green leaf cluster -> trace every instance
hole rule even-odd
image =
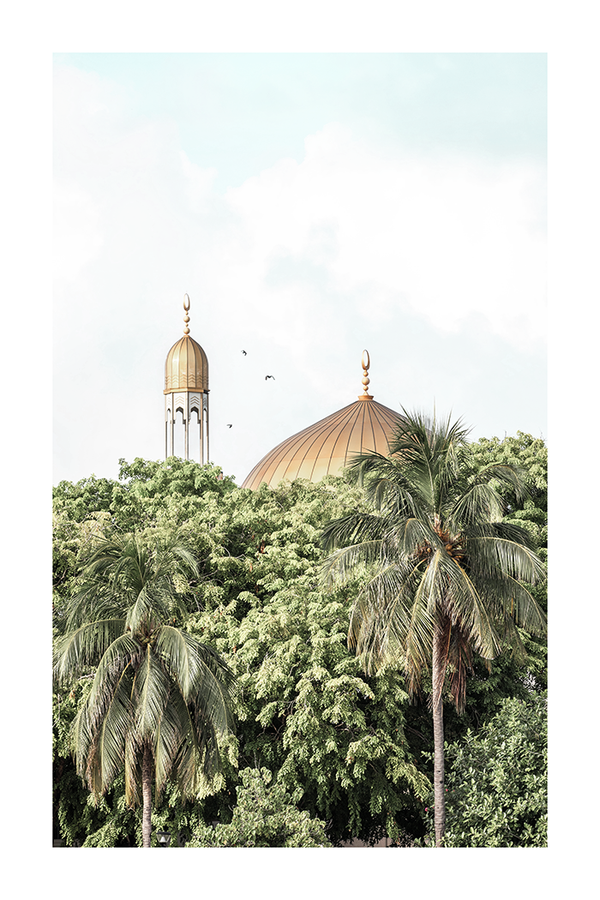
[[[448,823],[444,843],[448,847],[547,847],[548,820],[547,809],[547,774],[548,756],[546,695],[541,693],[524,700],[509,697],[503,701],[501,709],[478,733],[469,731],[461,741],[450,744],[445,752],[449,767],[447,781],[447,809]]]
[[[173,833],[172,846],[207,839],[207,822],[230,828],[241,795],[248,785],[282,808],[326,825],[327,840],[334,844],[356,837],[373,842],[385,833],[404,844],[425,833],[425,799],[430,786],[430,715],[424,702],[409,705],[404,677],[397,667],[389,665],[376,676],[365,676],[347,642],[350,609],[365,572],[358,570],[345,586],[326,591],[319,577],[324,556],[320,541],[323,526],[332,519],[369,509],[361,490],[338,477],[315,484],[300,482],[252,491],[239,489],[215,466],[204,466],[172,458],[166,462],[122,461],[118,482],[91,477],[75,484],[63,482],[54,490],[54,616],[57,638],[64,629],[66,607],[81,587],[80,567],[103,538],[133,533],[148,543],[167,541],[174,536],[195,555],[196,571],[179,584],[180,600],[171,611],[172,625],[218,651],[236,677],[237,691],[233,700],[238,732],[221,745],[223,772],[219,780],[188,800],[170,780],[153,806],[152,827]],[[74,846],[134,846],[141,843],[141,814],[126,807],[123,777],[117,777],[111,789],[94,805],[77,774],[71,755],[71,724],[89,692],[91,679],[84,674],[59,690],[55,699],[55,834]],[[527,688],[545,686],[545,642],[521,634],[530,655],[525,666],[504,652],[490,670],[476,661],[469,679],[466,715],[448,714],[447,740],[461,743],[469,727],[475,735],[498,712],[505,697],[527,696]],[[547,456],[529,436],[471,444],[475,467],[490,463],[509,450],[533,469]],[[543,544],[545,523],[542,474],[533,470],[541,490],[531,521],[542,511],[539,540]],[[509,515],[521,515],[516,498]],[[234,827],[239,830],[243,805]]]
[[[267,769],[246,768],[241,771],[236,802],[231,822],[227,824],[201,825],[196,829],[193,839],[188,843],[187,847],[332,847],[326,833],[325,823],[298,809],[292,798],[281,783],[272,780],[272,773]]]

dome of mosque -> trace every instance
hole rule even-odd
[[[243,482],[242,487],[257,489],[263,481],[273,488],[282,481],[302,478],[315,483],[328,475],[338,475],[350,462],[355,453],[374,451],[387,456],[391,437],[397,424],[403,417],[398,413],[374,400],[368,392],[369,379],[367,374],[370,363],[368,353],[364,350],[362,363],[364,372],[363,379],[364,393],[354,402],[283,441],[260,460]]]
[[[185,318],[184,336],[173,345],[167,355],[165,366],[165,385],[164,394],[180,391],[201,391],[205,392],[209,390],[208,359],[203,349],[194,339],[189,336],[189,299],[186,294],[187,304],[184,300]]]

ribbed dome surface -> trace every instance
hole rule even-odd
[[[208,362],[206,354],[200,345],[186,334],[172,346],[167,356],[165,366],[165,394],[179,390],[189,391],[194,390],[209,391]]]
[[[336,475],[350,462],[353,453],[375,451],[385,455],[389,454],[389,440],[397,423],[403,418],[400,414],[374,401],[371,397],[365,396],[285,440],[268,453],[253,469],[243,483],[242,487],[256,489],[264,482],[273,487],[283,480],[305,479],[316,482],[328,475]]]

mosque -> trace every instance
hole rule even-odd
[[[402,418],[399,413],[379,403],[368,393],[370,358],[366,349],[362,355],[363,392],[355,401],[288,438],[276,446],[257,463],[242,483],[242,487],[256,490],[264,482],[273,488],[284,480],[292,481],[298,477],[316,483],[328,475],[337,475],[351,461],[353,453],[375,451],[387,456],[391,437],[396,425]],[[184,335],[168,351],[165,366],[165,456],[178,455],[187,460],[194,458],[203,465],[209,461],[209,368],[206,353],[190,335],[189,296],[184,294]]]

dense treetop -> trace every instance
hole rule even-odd
[[[281,809],[291,802],[301,816],[284,840],[322,840],[318,822],[325,823],[327,840],[334,844],[357,836],[374,842],[386,832],[402,844],[424,836],[429,826],[425,810],[431,778],[429,716],[425,704],[409,704],[401,670],[390,665],[377,677],[365,677],[347,643],[349,612],[363,572],[357,571],[355,581],[330,591],[323,585],[321,533],[328,520],[367,507],[363,492],[340,476],[314,484],[302,481],[254,491],[240,489],[216,465],[203,466],[173,458],[164,462],[122,461],[118,480],[90,477],[74,484],[63,481],[54,488],[54,606],[56,635],[65,629],[64,609],[80,583],[80,566],[102,535],[134,533],[149,544],[174,535],[196,555],[198,574],[179,586],[183,601],[173,623],[216,648],[235,674],[238,688],[234,704],[238,730],[224,751],[225,767],[213,790],[192,803],[179,795],[175,786],[167,787],[153,814],[153,826],[176,833],[180,842],[208,840],[205,825],[236,823],[233,831],[217,833],[215,841],[244,831],[236,815],[235,791],[254,790]],[[134,845],[142,832],[138,813],[127,809],[120,780],[95,807],[75,774],[69,748],[69,727],[86,695],[89,682],[84,677],[57,691],[55,698],[55,829],[69,842],[95,846]],[[479,730],[502,709],[505,698],[522,698],[545,687],[545,642],[522,635],[529,657],[521,662],[505,652],[489,668],[475,660],[468,689],[465,716],[449,715],[447,741],[459,743]],[[519,433],[516,438],[481,440],[471,445],[473,470],[492,461],[506,460],[524,467],[531,489],[531,497],[522,503],[507,495],[508,514],[529,529],[541,552],[546,547],[546,448],[543,442]]]

